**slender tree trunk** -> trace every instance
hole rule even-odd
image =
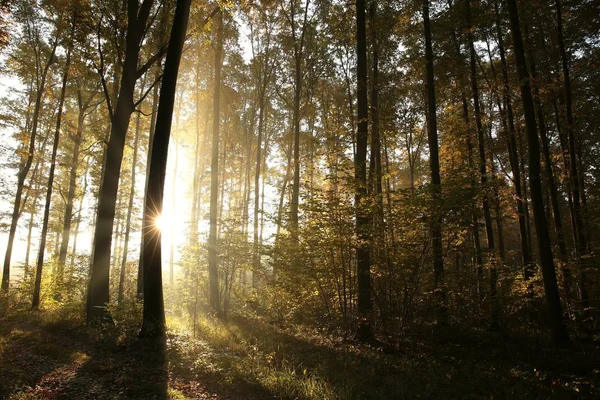
[[[505,105],[508,124],[508,131],[506,132],[508,139],[508,148],[510,165],[513,176],[513,182],[517,199],[516,202],[519,225],[521,252],[521,256],[523,264],[525,279],[528,280],[532,275],[532,264],[531,252],[529,244],[529,232],[527,228],[527,196],[524,195],[523,188],[521,182],[521,170],[519,162],[517,139],[514,121],[514,116],[512,106],[511,91],[508,73],[508,67],[505,55],[505,50],[498,2],[494,0],[495,16],[495,24],[499,51],[502,68],[503,94],[503,100]]]
[[[37,94],[32,118],[30,138],[28,149],[27,157],[21,169],[18,174],[17,185],[17,190],[15,196],[7,246],[5,255],[1,288],[3,291],[7,292],[9,288],[11,259],[13,247],[18,221],[21,211],[22,204],[21,203],[25,180],[32,164],[35,148],[39,118],[42,106],[43,98],[46,86],[46,81],[49,68],[54,61],[54,56],[58,42],[58,37],[53,42],[51,53],[43,69],[37,88]]]
[[[298,241],[299,201],[300,175],[300,119],[301,121],[300,110],[301,98],[303,87],[303,74],[302,67],[304,52],[304,41],[306,30],[308,10],[310,4],[310,0],[306,0],[304,14],[304,21],[301,30],[300,38],[297,38],[296,32],[295,13],[294,1],[292,1],[292,5],[290,13],[292,36],[294,48],[294,102],[293,106],[294,142],[294,173],[292,187],[292,195],[290,207],[290,224],[291,236],[293,245],[297,245]]]
[[[137,114],[136,121],[133,148],[133,152],[131,168],[131,183],[129,195],[125,229],[125,234],[123,242],[123,251],[119,278],[118,295],[118,304],[122,303],[124,295],[124,288],[128,255],[129,238],[131,230],[131,222],[133,211],[133,207],[135,196],[135,189],[136,169],[138,154],[140,131],[140,127],[141,117],[139,113]]]
[[[150,124],[148,145],[146,157],[146,168],[145,177],[144,194],[147,193],[148,183],[150,168],[153,142],[156,123],[156,118],[159,100],[159,83],[156,83],[153,89],[152,114]],[[137,289],[137,296],[142,299],[143,295],[143,246],[141,244],[138,266]],[[146,232],[146,219],[142,218],[142,232]],[[156,66],[155,83],[160,75],[159,70],[159,66]],[[144,201],[143,215],[146,215],[146,202]],[[143,237],[142,239],[142,243],[143,245]]]
[[[209,234],[208,252],[209,270],[209,300],[212,310],[218,314],[220,313],[219,287],[218,272],[218,252],[217,225],[219,182],[219,152],[220,106],[221,72],[222,60],[223,38],[223,16],[221,9],[216,22],[217,24],[215,62],[214,100],[212,146],[211,179],[210,209],[209,224],[210,222]]]
[[[81,144],[85,117],[86,105],[82,104],[81,95],[81,90],[78,90],[79,111],[76,134],[70,138],[73,140],[73,149],[70,168],[69,179],[69,188],[66,200],[65,212],[63,222],[62,236],[58,262],[60,268],[63,268],[66,260],[71,229],[75,197],[77,173],[80,149]]]
[[[582,308],[585,309],[589,307],[589,297],[586,286],[587,277],[586,264],[585,258],[587,253],[588,247],[586,232],[582,215],[581,204],[581,200],[584,194],[579,175],[577,157],[577,147],[576,138],[574,130],[574,122],[572,94],[569,61],[564,40],[562,21],[562,4],[561,0],[555,0],[556,7],[557,29],[559,49],[561,55],[564,85],[564,92],[566,103],[566,110],[567,124],[566,129],[568,141],[569,168],[570,175],[573,206],[573,211],[575,224],[573,229],[579,268],[579,291],[578,293]]]
[[[431,28],[429,16],[429,0],[423,0],[423,10],[425,45],[426,72],[427,92],[427,122],[428,138],[430,153],[430,167],[433,202],[431,228],[434,275],[434,292],[436,297],[437,307],[437,323],[444,326],[448,323],[444,274],[442,242],[441,187],[437,126],[437,119],[436,115],[437,109],[435,91],[434,64],[433,56]]]
[[[467,29],[467,33],[470,57],[470,69],[471,85],[475,117],[478,139],[479,161],[480,177],[483,193],[483,211],[486,231],[486,235],[489,254],[492,258],[492,264],[490,268],[490,294],[492,305],[492,329],[496,328],[498,324],[497,295],[497,271],[494,258],[495,246],[492,221],[489,202],[488,189],[488,182],[486,162],[485,143],[485,136],[482,121],[482,115],[479,97],[479,90],[477,80],[477,56],[475,51],[473,33],[474,27],[472,23],[470,0],[465,0]]]
[[[571,292],[571,279],[570,271],[566,266],[568,257],[565,240],[561,215],[559,204],[559,197],[554,176],[547,129],[545,118],[544,108],[542,102],[539,87],[533,84],[533,94],[534,104],[537,112],[540,140],[541,138],[544,171],[549,193],[549,197],[556,236],[564,280],[565,292],[568,298]],[[535,81],[538,76],[535,59],[531,47],[528,51],[531,74]],[[526,24],[525,29],[525,35],[529,37]]]
[[[175,216],[176,204],[177,175],[179,158],[179,143],[173,138],[174,145],[175,149],[174,164],[173,169],[173,181],[171,197],[172,198],[171,209],[171,215]],[[169,260],[169,283],[172,288],[174,284],[174,271],[175,229],[174,224],[170,224],[170,237]],[[177,119],[176,126],[180,125],[179,124],[179,112],[176,117]],[[181,101],[178,107],[181,108]]]
[[[73,46],[75,26],[76,26],[76,17],[74,13],[71,21],[72,27],[70,38],[70,42],[67,49],[66,58],[63,75],[57,115],[56,126],[54,136],[54,140],[51,158],[44,212],[42,229],[37,261],[36,275],[32,303],[32,309],[36,310],[39,309],[42,274],[48,228],[50,209],[56,162],[56,158],[58,149],[63,110],[71,58],[71,53]],[[63,270],[59,267],[57,274],[58,287],[61,288]]]
[[[365,0],[356,0],[356,13],[357,29],[356,33],[357,43],[357,87],[358,123],[356,153],[354,158],[355,174],[355,198],[356,220],[357,251],[358,299],[358,339],[364,342],[372,339],[373,335],[371,323],[372,313],[370,255],[370,219],[367,201],[367,166],[368,126],[367,69]]]
[[[520,84],[527,133],[529,157],[529,177],[539,253],[545,291],[554,339],[558,343],[563,345],[569,342],[569,336],[563,318],[562,307],[559,294],[547,223],[544,212],[540,174],[540,155],[534,105],[530,81],[531,77],[527,68],[516,0],[507,0],[508,10],[509,12],[518,77]]]
[[[176,8],[169,43],[162,82],[155,134],[153,140],[150,169],[145,204],[145,212],[143,217],[146,223],[143,233],[143,296],[144,300],[143,315],[143,321],[140,336],[149,338],[164,337],[165,327],[164,300],[162,286],[162,266],[161,233],[154,224],[154,220],[162,211],[169,142],[173,113],[178,73],[189,17],[191,0],[177,0]]]
[[[71,264],[74,268],[75,264],[75,259],[77,251],[77,241],[80,229],[81,217],[83,206],[84,201],[88,186],[88,178],[89,162],[89,158],[84,172],[84,183],[78,209],[74,235],[73,236],[73,243],[71,253]]]

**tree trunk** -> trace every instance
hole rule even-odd
[[[521,182],[521,170],[519,162],[517,142],[512,105],[510,84],[508,74],[508,67],[505,55],[505,50],[498,2],[494,0],[495,16],[495,24],[499,51],[502,68],[503,92],[503,101],[505,105],[506,115],[508,122],[507,139],[510,165],[513,176],[513,182],[515,189],[517,211],[518,215],[520,238],[521,254],[526,280],[531,276],[531,254],[528,237],[529,237],[525,210],[527,199],[523,194]]]
[[[433,56],[431,28],[429,16],[429,0],[423,0],[423,7],[424,32],[425,40],[426,77],[427,95],[427,122],[428,138],[430,153],[430,157],[429,161],[430,165],[432,192],[433,201],[431,227],[433,259],[434,275],[434,289],[437,305],[437,323],[442,326],[448,323],[444,277],[443,253],[442,244],[441,185],[436,112],[437,112],[435,89],[434,66]]]
[[[133,207],[135,195],[135,190],[136,168],[137,163],[139,142],[141,115],[138,113],[136,120],[131,171],[131,183],[129,195],[124,238],[123,243],[123,251],[119,278],[118,295],[118,304],[121,304],[124,296],[124,287],[128,254],[129,239],[131,228],[131,220],[133,211]]]
[[[215,61],[215,72],[214,89],[212,149],[211,175],[210,210],[209,221],[210,225],[209,232],[208,254],[209,268],[209,300],[212,310],[218,314],[220,313],[219,287],[218,272],[218,252],[217,225],[219,182],[219,152],[220,106],[221,72],[222,60],[223,38],[223,15],[221,9],[218,15],[217,23]]]
[[[356,0],[356,13],[357,29],[356,33],[357,43],[357,89],[358,121],[356,153],[354,158],[355,174],[355,200],[357,248],[356,248],[358,284],[358,340],[365,342],[371,340],[373,336],[371,322],[372,314],[370,256],[370,219],[367,201],[367,167],[366,163],[368,140],[368,113],[366,33],[365,0]]]
[[[66,200],[65,212],[64,216],[61,242],[58,262],[59,268],[63,269],[66,260],[71,229],[76,188],[77,184],[77,171],[79,158],[80,148],[83,137],[83,130],[86,113],[85,113],[93,96],[90,96],[88,100],[83,104],[81,89],[78,89],[78,114],[76,134],[71,137],[73,141],[73,149],[69,177],[69,188]]]
[[[76,26],[76,15],[74,14],[71,21],[72,27],[69,44],[67,50],[60,95],[57,116],[53,147],[52,151],[45,204],[42,229],[37,261],[36,275],[32,303],[32,309],[36,310],[39,308],[40,300],[41,282],[49,219],[50,208],[56,163],[56,159],[58,148],[64,103],[71,59],[71,52],[73,47],[75,26]],[[63,271],[59,264],[59,269],[57,272],[57,286],[61,289],[62,275]]]
[[[586,286],[587,275],[585,258],[587,253],[588,247],[586,232],[582,215],[581,202],[583,191],[580,182],[577,159],[577,147],[574,129],[574,119],[572,102],[572,92],[570,75],[569,60],[564,41],[562,22],[562,4],[561,0],[555,0],[556,9],[557,29],[559,49],[561,55],[564,84],[564,92],[566,103],[566,108],[567,124],[566,129],[568,141],[569,167],[573,206],[574,222],[573,231],[578,262],[579,270],[579,299],[584,310],[589,307],[589,298]]]
[[[150,124],[148,145],[146,157],[146,170],[145,177],[144,194],[147,193],[152,151],[156,121],[156,117],[159,100],[159,83],[156,83],[153,89],[152,114]],[[143,295],[143,237],[142,239],[142,244],[140,247],[140,252],[138,266],[137,289],[137,296],[142,299]],[[155,81],[157,81],[160,75],[159,70],[159,66],[156,66]],[[142,222],[142,232],[146,231],[146,221],[143,217]],[[146,202],[144,201],[143,215],[146,215]]]
[[[15,196],[7,246],[5,255],[1,288],[3,291],[7,292],[9,288],[11,258],[18,220],[21,212],[21,201],[25,180],[32,164],[34,153],[40,112],[41,112],[43,96],[45,91],[46,81],[49,68],[54,61],[54,56],[58,42],[57,37],[54,41],[50,55],[43,69],[38,87],[32,120],[30,139],[28,149],[27,157],[21,169],[18,174],[17,185],[17,190]]]
[[[527,68],[516,0],[507,0],[517,69],[520,86],[527,132],[529,160],[529,177],[535,226],[544,286],[552,328],[554,338],[557,343],[563,345],[569,342],[569,336],[563,318],[562,307],[559,294],[547,223],[544,212],[540,174],[540,156],[534,106],[530,81],[531,77]]]
[[[124,146],[131,114],[134,110],[134,94],[136,82],[141,74],[138,68],[138,60],[143,36],[152,6],[153,0],[146,0],[139,6],[137,0],[128,0],[127,4],[128,14],[128,24],[126,36],[125,59],[122,68],[122,73],[118,98],[111,119],[111,133],[106,149],[106,155],[100,188],[92,252],[92,261],[86,307],[87,323],[96,325],[109,318],[105,305],[109,302],[109,290],[110,260],[115,211]]]
[[[164,300],[162,286],[162,266],[161,233],[154,224],[154,219],[162,213],[164,190],[164,184],[166,172],[169,142],[179,66],[187,29],[191,0],[177,0],[176,8],[169,43],[160,93],[156,129],[153,140],[151,160],[146,197],[144,219],[146,223],[143,233],[143,295],[144,299],[143,320],[140,336],[150,338],[157,337],[164,338],[165,328]]]
[[[486,231],[486,235],[489,254],[492,258],[492,264],[490,268],[490,294],[492,305],[492,329],[496,328],[498,324],[497,305],[497,272],[494,258],[495,246],[492,221],[489,202],[488,189],[488,181],[486,164],[485,141],[485,136],[482,121],[482,115],[479,97],[479,90],[477,80],[477,57],[474,46],[473,29],[470,2],[470,0],[465,0],[467,31],[470,59],[470,76],[475,118],[478,137],[480,179],[483,192],[483,211]]]

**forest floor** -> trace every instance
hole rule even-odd
[[[47,318],[43,312],[29,312],[0,317],[0,399],[285,399],[381,399],[428,398],[490,399],[507,398],[600,398],[600,349],[595,344],[575,345],[568,349],[560,349],[485,335],[461,336],[461,340],[432,341],[412,344],[401,351],[353,344],[304,330],[283,330],[257,318],[237,317],[224,324],[201,321],[198,339],[170,332],[166,344],[148,343],[135,339],[118,340],[111,336],[82,328],[80,324]]]

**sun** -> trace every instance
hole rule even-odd
[[[170,222],[169,224],[169,219],[167,218],[162,214],[155,217],[154,222],[155,227],[161,232],[163,233],[168,232],[171,226]]]

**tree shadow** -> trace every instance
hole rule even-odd
[[[132,340],[123,345],[118,345],[111,337],[94,334],[71,324],[57,323],[43,323],[39,320],[20,322],[16,320],[3,320],[0,338],[4,338],[1,348],[0,369],[0,398],[23,395],[47,399],[166,399],[168,395],[168,379],[165,346],[165,341],[148,341]]]
[[[35,390],[38,383],[58,369],[70,364],[77,350],[71,347],[49,341],[44,330],[36,323],[31,322],[24,318],[7,317],[0,320],[0,398],[8,398],[12,395],[19,393],[26,393]],[[29,317],[36,320],[35,313],[31,313]]]
[[[579,398],[583,395],[593,395],[594,385],[579,385],[575,391],[576,373],[592,373],[588,367],[594,363],[593,357],[586,357],[585,367],[579,370],[561,370],[560,363],[565,360],[566,353],[553,353],[550,349],[542,353],[529,347],[529,357],[525,356],[527,349],[516,350],[495,342],[492,352],[492,346],[473,342],[434,344],[419,351],[407,351],[388,354],[381,348],[332,341],[279,329],[275,326],[253,318],[233,317],[229,329],[235,329],[240,339],[257,347],[261,353],[269,355],[274,367],[296,368],[298,375],[312,376],[327,383],[340,398],[372,399],[435,398],[479,398],[501,397],[522,398]],[[583,360],[578,358],[571,363],[574,367]]]

